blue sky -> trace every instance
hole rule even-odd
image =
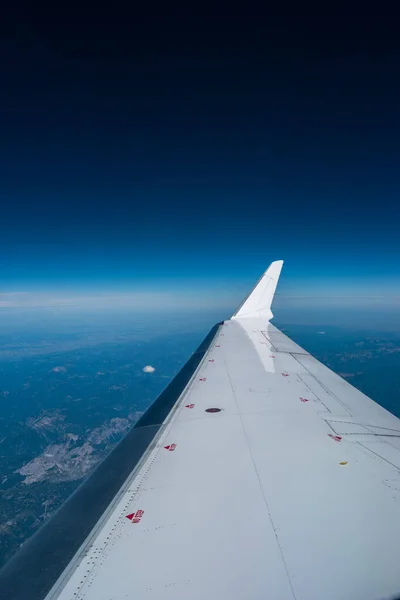
[[[176,294],[203,294],[212,301],[242,296],[273,259],[286,260],[280,293],[290,295],[367,296],[400,296],[399,190],[400,84],[393,74],[399,67],[400,45],[389,23],[286,19],[259,24],[256,20],[241,25],[241,20],[171,20],[167,29],[163,18],[145,19],[135,33],[116,16],[103,36],[109,15],[98,15],[97,24],[89,27],[90,15],[81,14],[78,26],[73,13],[61,19],[55,8],[46,21],[39,15],[14,16],[20,32],[1,41],[7,59],[1,66],[4,93],[0,100],[2,118],[0,195],[2,199],[0,250],[0,291],[53,295],[146,292]]]

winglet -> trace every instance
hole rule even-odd
[[[283,260],[273,262],[257,283],[249,295],[234,314],[231,318],[236,319],[257,317],[269,320],[273,317],[271,306],[283,263]]]

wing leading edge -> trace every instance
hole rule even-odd
[[[36,558],[31,569],[25,553],[24,565],[33,588],[35,574],[41,581],[41,595],[9,596],[17,598],[108,600],[112,598],[200,599],[209,598],[240,598],[376,600],[391,597],[400,590],[400,421],[328,369],[267,321],[272,317],[271,305],[282,263],[273,263],[235,315],[212,331],[186,374],[169,385],[171,398],[154,404],[163,410],[143,420],[141,436],[148,428],[153,435],[119,488],[83,540],[72,554],[71,547],[57,582],[45,585],[46,561]],[[16,555],[12,575],[24,577]],[[10,592],[13,576],[0,578],[0,590],[6,580]],[[81,520],[79,493],[75,516]],[[48,535],[54,526],[46,524]],[[62,531],[68,541],[68,527]],[[69,513],[69,525],[75,515]]]

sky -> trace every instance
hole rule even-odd
[[[394,19],[332,17],[200,16],[191,14],[148,16],[129,13],[114,2],[111,8],[19,5],[10,7],[1,37],[0,152],[0,306],[14,306],[32,297],[31,304],[107,294],[109,299],[120,294],[170,294],[218,302],[227,297],[239,301],[272,260],[286,260],[279,293],[295,297],[367,297],[400,298],[400,238],[399,234],[400,150],[400,40]]]

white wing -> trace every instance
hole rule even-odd
[[[101,600],[129,598],[146,599],[308,599],[375,600],[389,597],[400,591],[400,421],[328,369],[268,322],[271,304],[282,262],[273,264],[232,319],[216,327],[182,371],[119,446],[58,513],[1,572],[0,583],[11,598],[43,598],[51,587],[47,598]]]

